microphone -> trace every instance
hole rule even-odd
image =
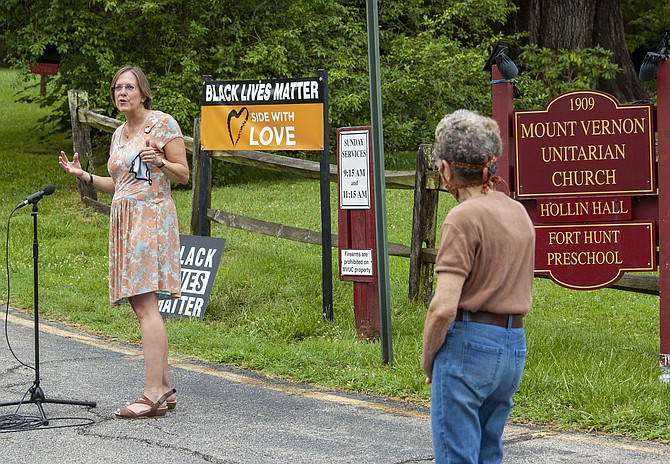
[[[50,195],[55,191],[55,187],[52,185],[47,185],[41,190],[26,197],[27,198],[16,207],[19,208],[23,207],[29,204],[34,204],[41,200],[43,196]]]

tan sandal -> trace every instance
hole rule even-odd
[[[173,388],[174,389],[167,391],[158,401],[164,400],[166,405],[167,403],[168,411],[172,411],[173,409],[177,407],[177,390]],[[129,406],[135,402],[133,401],[129,401],[123,406]],[[170,400],[174,395],[174,398],[171,402]]]
[[[167,405],[162,406],[165,402],[166,397],[164,394],[158,401],[153,402],[144,395],[141,398],[126,405],[122,408],[115,412],[115,416],[120,419],[136,419],[156,417],[164,417],[168,409]],[[151,406],[148,410],[138,413],[128,408],[134,404],[141,404]]]
[[[167,407],[170,411],[175,409],[177,404],[176,393],[176,389],[173,388],[173,389],[167,392],[164,396],[167,395],[166,399],[165,399]],[[174,397],[174,398],[175,399],[171,400],[170,399]]]
[[[177,404],[176,393],[176,388],[175,390],[174,388],[164,394],[163,397],[165,400],[168,410],[173,410],[175,409]],[[128,406],[134,402],[126,402],[124,406]],[[170,398],[174,396],[176,398],[175,399],[171,401]]]

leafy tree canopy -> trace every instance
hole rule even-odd
[[[670,1],[666,0],[622,0],[621,3],[622,14],[624,18],[626,33],[626,42],[630,53],[645,53],[654,49],[665,33],[670,32]]]
[[[61,110],[53,116],[69,126],[66,91],[75,88],[88,90],[91,106],[110,116],[120,118],[109,99],[109,82],[115,71],[126,63],[142,67],[152,83],[155,107],[173,114],[187,134],[192,130],[192,121],[198,116],[203,74],[218,80],[260,79],[313,76],[320,67],[329,70],[329,95],[331,128],[369,124],[369,91],[365,0],[268,0],[261,2],[237,2],[222,0],[5,0],[0,8],[0,43],[5,42],[7,63],[26,72],[47,50],[55,49],[60,56],[59,74],[50,81],[46,97],[39,97],[43,104],[55,105]],[[482,68],[514,3],[508,0],[405,0],[380,2],[380,43],[385,144],[391,149],[414,149],[418,143],[432,141],[434,128],[443,115],[460,107],[490,114],[490,74]],[[546,85],[554,76],[536,70],[539,63],[553,60],[544,49],[530,49],[524,57],[537,76],[530,77],[521,106],[537,103],[549,97]],[[596,82],[601,68],[611,72],[606,51],[576,51],[577,59],[595,61],[596,71],[586,73],[588,86]],[[634,10],[643,0],[628,0]],[[585,81],[577,77],[570,81],[582,85]]]

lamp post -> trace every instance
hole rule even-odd
[[[499,126],[503,143],[502,152],[498,162],[498,175],[511,187],[512,176],[511,171],[513,167],[509,159],[510,129],[510,122],[512,118],[514,97],[518,96],[519,90],[514,86],[515,78],[518,74],[518,69],[514,63],[505,53],[507,49],[507,40],[500,40],[493,49],[483,70],[490,70],[491,74],[492,96],[492,116]]]
[[[670,240],[670,167],[670,115],[670,64],[668,60],[670,49],[670,39],[666,33],[655,52],[648,52],[640,68],[639,77],[643,82],[657,80],[657,109],[656,113],[658,174],[658,251],[659,273],[659,316],[660,350],[659,356],[660,372],[659,380],[663,383],[670,383],[670,298],[664,296],[664,289],[670,288],[670,248],[667,244]]]

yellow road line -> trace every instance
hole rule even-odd
[[[597,437],[572,434],[560,434],[560,439],[570,441],[592,444],[598,444],[603,446],[626,450],[636,451],[665,456],[670,456],[670,450],[655,447],[640,445],[615,442],[601,439]]]
[[[331,394],[297,386],[282,385],[245,375],[223,371],[176,358],[170,358],[169,365],[190,371],[197,372],[221,378],[234,382],[257,386],[271,390],[283,392],[294,395],[308,397],[339,404],[371,409],[380,411],[425,419],[429,419],[429,414],[421,411],[413,411],[363,400]],[[142,357],[141,349],[120,346],[116,344],[84,334],[61,329],[48,324],[40,324],[40,331],[65,338],[72,339],[76,341],[132,357]],[[33,321],[10,315],[9,320],[14,323],[27,327],[33,327]]]

